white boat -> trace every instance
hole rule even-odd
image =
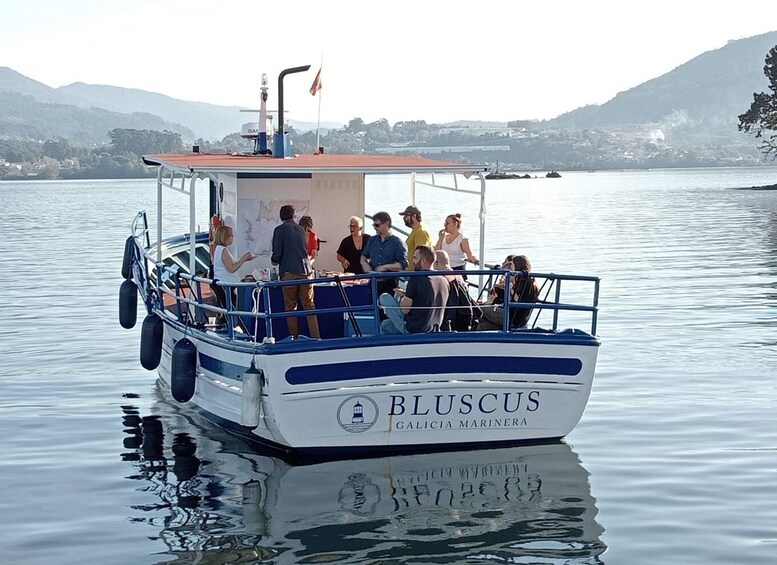
[[[365,217],[365,178],[369,175],[406,175],[412,203],[417,185],[475,195],[480,205],[480,258],[485,254],[485,168],[409,156],[315,154],[291,156],[284,133],[277,133],[272,156],[264,144],[248,155],[188,153],[143,156],[146,164],[158,166],[155,242],[144,211],[137,215],[125,247],[119,317],[124,328],[135,325],[138,292],[147,312],[141,335],[141,364],[158,371],[160,380],[176,400],[192,407],[214,422],[249,439],[280,451],[332,456],[471,448],[556,440],[568,434],[581,418],[590,394],[600,342],[596,334],[599,282],[597,277],[532,273],[546,288],[539,303],[509,303],[507,309],[532,307],[537,315],[527,328],[510,328],[507,315],[501,330],[392,335],[380,335],[376,301],[377,275],[320,276],[314,280],[321,339],[287,338],[286,317],[297,314],[304,334],[306,311],[284,313],[280,287],[291,283],[266,280],[238,283],[238,303],[215,304],[208,275],[208,233],[196,231],[196,196],[209,199],[212,213],[234,228],[233,256],[248,250],[259,256],[239,274],[255,273],[260,280],[270,269],[269,248],[280,205],[291,203],[316,219],[316,231],[323,241],[339,241],[349,216]],[[165,190],[189,195],[190,232],[163,239]],[[504,275],[507,287],[519,273],[489,270],[467,272],[483,288],[494,274]],[[315,266],[327,273],[336,266],[333,249],[321,255]],[[565,325],[567,318],[579,322],[582,314],[585,329]],[[224,328],[210,323],[220,313],[227,318]],[[576,298],[574,302],[563,298],[570,290]]]

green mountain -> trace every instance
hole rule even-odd
[[[208,139],[221,139],[226,135],[238,131],[242,122],[250,121],[254,117],[239,113],[239,108],[220,106],[199,102],[182,101],[164,95],[141,90],[102,85],[91,85],[78,82],[56,89],[60,93],[78,101],[77,105],[83,108],[99,107],[116,112],[145,112],[154,114],[170,121],[184,124],[194,132],[196,136]]]
[[[767,90],[768,82],[763,73],[764,59],[768,51],[777,44],[777,31],[748,38],[731,41],[724,47],[704,53],[665,74],[619,94],[605,104],[587,106],[564,114],[544,123],[550,127],[569,129],[584,129],[641,124],[655,124],[670,131],[682,131],[713,135],[723,131],[736,132],[738,116],[746,111],[753,98],[753,93]]]
[[[0,106],[0,135],[28,135],[32,137],[46,131],[35,115],[40,111],[48,115],[54,112],[65,112],[73,117],[77,116],[102,127],[107,116],[113,116],[117,122],[103,131],[98,131],[93,141],[102,140],[108,131],[116,127],[129,127],[128,122],[137,124],[138,129],[166,129],[180,133],[185,140],[192,141],[199,137],[209,140],[218,140],[239,130],[242,123],[256,119],[253,115],[239,113],[239,107],[178,100],[161,94],[134,89],[103,85],[91,85],[79,82],[57,88],[53,88],[25,76],[7,67],[0,67],[0,93],[11,93],[31,97],[39,103],[74,106],[86,112],[65,111],[61,106],[56,109],[36,108],[17,102],[13,103],[17,110],[13,117]],[[316,124],[291,120],[287,122],[298,131],[315,130]],[[28,111],[29,123],[36,123],[26,134],[19,124],[19,118],[24,122],[25,116],[19,116],[18,111]],[[60,131],[52,122],[51,133],[42,137],[69,136],[64,130]],[[330,129],[339,129],[343,124],[325,123],[320,126],[324,134]],[[89,113],[100,109],[101,116],[89,117]],[[2,127],[10,122],[20,127]],[[87,126],[84,133],[95,129]]]
[[[0,136],[29,138],[41,140],[63,138],[87,144],[106,142],[108,131],[117,128],[145,129],[161,131],[166,130],[177,132],[185,139],[194,139],[194,134],[189,128],[162,118],[151,113],[139,111],[123,112],[112,111],[101,107],[85,106],[81,99],[28,78],[8,68],[0,67]]]

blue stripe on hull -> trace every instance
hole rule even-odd
[[[249,369],[246,367],[230,363],[202,353],[199,353],[199,359],[201,368],[218,375],[227,378],[242,381],[242,375]]]
[[[287,382],[292,385],[297,385],[410,375],[438,375],[442,374],[453,375],[478,374],[486,378],[490,374],[531,374],[575,376],[582,370],[582,362],[575,358],[553,358],[504,356],[498,357],[463,356],[459,357],[400,358],[365,361],[323,364],[288,368],[285,377]]]

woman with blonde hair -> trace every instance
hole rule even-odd
[[[213,257],[213,280],[223,283],[234,283],[239,282],[235,274],[244,263],[256,257],[249,252],[244,253],[239,260],[235,260],[228,248],[234,242],[234,235],[232,227],[225,225],[221,225],[215,230],[214,237],[215,247]],[[223,286],[214,283],[211,287],[221,307],[227,309],[226,293]],[[231,287],[232,308],[236,308],[237,294],[237,287]]]
[[[435,250],[443,250],[447,252],[450,259],[450,264],[453,270],[465,270],[465,261],[468,260],[477,266],[480,262],[473,254],[470,248],[469,239],[460,231],[461,225],[461,213],[456,213],[447,216],[444,223],[444,228],[439,231],[437,243],[435,245]]]

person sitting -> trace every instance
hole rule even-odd
[[[361,258],[362,252],[371,236],[363,233],[362,220],[356,216],[352,216],[349,220],[349,225],[350,235],[345,237],[341,242],[337,252],[337,259],[340,263],[344,272],[349,272],[355,274],[362,274],[364,270],[361,263]]]
[[[390,215],[383,210],[374,214],[373,219],[373,226],[376,231],[376,235],[370,238],[363,248],[360,262],[365,273],[374,272],[401,271],[408,266],[406,255],[406,247],[399,237],[390,233],[392,224]],[[390,293],[395,285],[396,279],[392,278],[378,279],[377,286],[377,294]]]
[[[449,296],[446,305],[445,315],[441,329],[445,331],[467,331],[472,329],[474,314],[473,307],[478,308],[469,294],[469,289],[462,275],[452,273],[443,275],[449,283]],[[435,257],[434,269],[440,271],[449,271],[453,270],[450,264],[450,260],[447,252],[443,250],[436,250]]]
[[[539,295],[539,289],[534,278],[530,276],[531,270],[531,263],[525,255],[517,255],[512,258],[512,270],[518,272],[511,280],[510,302],[528,303],[537,302]],[[499,329],[503,328],[504,310],[504,304],[493,304],[482,307],[483,314],[477,326],[477,330],[488,330]],[[532,313],[532,308],[510,308],[508,324],[510,328],[520,328],[526,326]]]
[[[381,294],[379,298],[380,305],[385,309],[387,318],[381,324],[381,334],[425,333],[440,328],[442,324],[449,293],[448,281],[443,276],[430,274],[425,276],[410,276],[406,290],[395,288],[394,292],[399,298],[387,293]],[[423,245],[416,247],[413,258],[416,271],[432,271],[435,257],[432,247]]]
[[[504,276],[500,275],[496,280],[490,291],[486,304],[502,304],[504,301]],[[512,270],[513,266],[513,259],[516,255],[507,255],[500,268],[506,270]],[[498,267],[492,267],[495,269]]]

